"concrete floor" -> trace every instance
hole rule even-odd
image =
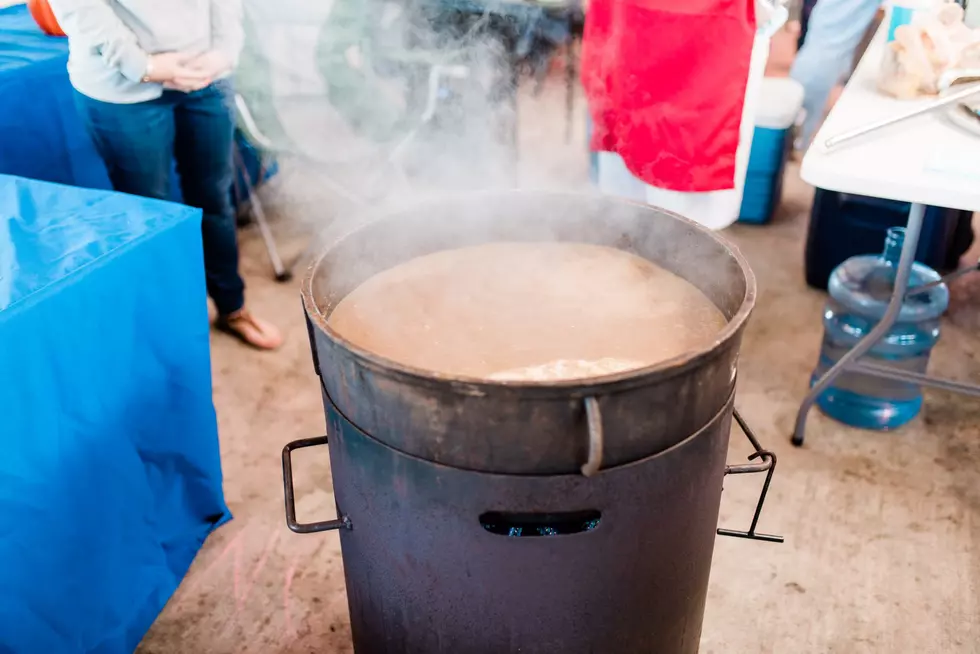
[[[802,270],[803,242],[812,190],[799,180],[796,166],[789,167],[783,206],[775,223],[762,227],[735,226],[724,233],[742,248],[758,276],[760,298],[743,343],[737,404],[764,444],[779,453],[779,464],[760,529],[787,537],[782,545],[718,539],[701,646],[704,653],[980,653],[980,402],[929,392],[923,416],[897,433],[870,433],[847,429],[814,412],[804,449],[793,448],[787,441],[819,347],[822,294],[805,287]],[[236,519],[210,537],[183,584],[141,645],[140,653],[281,654],[351,652],[343,574],[337,535],[294,535],[284,526],[279,453],[286,441],[323,434],[324,421],[299,300],[298,281],[282,286],[272,281],[258,235],[248,230],[243,236],[243,262],[252,308],[283,326],[288,342],[277,354],[257,353],[219,334],[213,337],[214,399],[219,417],[226,495]],[[955,379],[980,381],[980,283],[969,280],[957,287],[931,371]],[[301,250],[306,228],[324,226],[336,204],[317,205],[316,179],[289,167],[276,190],[276,225],[288,254]],[[562,120],[526,119],[522,141],[525,168],[585,184],[582,135],[571,145],[562,144]],[[296,455],[300,518],[323,519],[333,515],[328,453],[324,449]],[[720,524],[740,528],[748,525],[761,481],[750,477],[729,480],[723,497]],[[526,102],[522,116],[555,116],[562,99],[552,88],[540,99]],[[730,460],[741,461],[749,452],[740,437],[733,439]]]

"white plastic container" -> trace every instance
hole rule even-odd
[[[778,4],[770,7],[768,21],[762,24],[762,15],[753,46],[737,151],[734,189],[697,193],[681,192],[663,189],[648,185],[633,176],[626,167],[619,155],[611,153],[598,153],[598,186],[603,193],[642,202],[674,212],[712,229],[722,229],[737,221],[742,200],[742,194],[754,132],[755,120],[762,82],[769,54],[771,38],[784,24],[789,14],[784,5]]]
[[[804,88],[799,82],[789,77],[766,77],[761,81],[760,92],[760,100],[754,121],[755,127],[777,130],[786,130],[794,126],[802,109],[804,97]]]

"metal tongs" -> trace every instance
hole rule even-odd
[[[959,76],[944,80],[946,89],[965,84],[969,84],[961,89],[943,96],[935,101],[904,113],[893,116],[832,136],[825,141],[825,149],[831,150],[845,143],[865,135],[907,120],[958,104],[963,104],[965,100],[980,94],[980,76]]]

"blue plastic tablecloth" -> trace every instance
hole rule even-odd
[[[0,175],[0,652],[22,654],[131,653],[179,583],[208,533],[230,517],[223,496],[216,422],[211,396],[209,336],[199,211],[169,203]]]
[[[66,39],[44,35],[32,19],[24,4],[0,9],[0,173],[99,189],[111,188],[105,168],[83,126],[74,106],[73,91],[67,76],[68,43]]]

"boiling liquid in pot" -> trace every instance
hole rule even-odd
[[[534,381],[585,378],[647,366],[710,345],[727,322],[720,310],[691,283],[642,258],[614,248],[576,243],[493,243],[438,252],[411,260],[373,276],[340,301],[328,318],[329,327],[356,346],[401,364],[451,376]]]

